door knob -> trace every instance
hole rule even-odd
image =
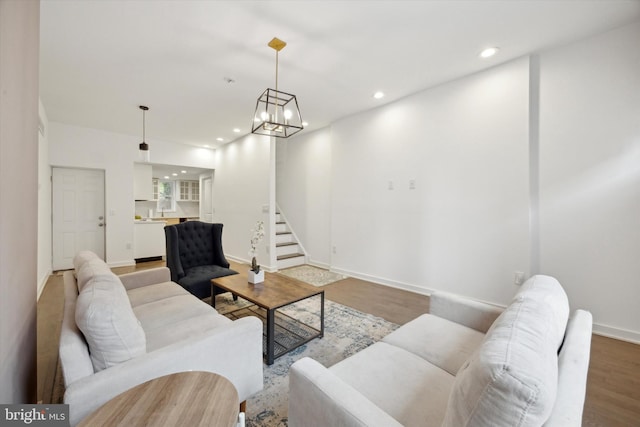
[[[104,218],[104,216],[99,216],[98,218],[99,220],[103,220]]]
[[[99,227],[103,227],[104,225],[104,223],[99,223],[98,225]]]

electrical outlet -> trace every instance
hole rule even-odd
[[[332,253],[335,254],[337,253],[337,249],[336,246],[333,246],[332,249]]]
[[[515,271],[514,276],[514,285],[519,286],[520,286],[524,283],[525,279],[525,275],[524,272],[520,271]]]
[[[393,181],[388,181],[388,190],[392,190],[394,189],[394,185]]]
[[[410,179],[409,182],[409,189],[412,190],[416,189],[416,183],[415,179]]]
[[[129,242],[127,242],[126,245],[126,249],[132,249],[132,244]]]

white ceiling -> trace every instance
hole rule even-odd
[[[138,105],[150,106],[146,119],[147,143],[157,139],[197,145],[216,146],[218,136],[228,142],[250,132],[256,99],[265,88],[275,86],[275,52],[266,45],[275,35],[289,44],[280,52],[279,89],[297,95],[303,119],[309,123],[307,131],[323,127],[338,119],[389,102],[449,80],[525,55],[595,34],[640,19],[640,1],[629,0],[447,1],[229,1],[97,0],[67,1],[41,0],[41,37],[40,92],[49,120],[142,137],[142,115]],[[481,61],[477,54],[487,46],[500,46],[499,55]],[[374,100],[371,95],[379,89],[387,94],[383,100]]]

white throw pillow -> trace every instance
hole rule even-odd
[[[557,394],[558,368],[557,354],[563,338],[568,318],[569,308],[566,295],[556,280],[541,275],[531,279],[489,329],[481,346],[458,371],[450,396],[443,426],[451,427],[540,426],[545,423],[552,411]]]
[[[108,265],[102,260],[96,257],[96,258],[82,263],[79,269],[80,270],[76,270],[76,275],[78,292],[81,292],[90,279],[95,276],[102,275],[108,275],[112,274],[112,272]]]
[[[101,259],[94,252],[86,250],[77,252],[73,259],[73,263],[76,275],[84,263],[96,259]]]
[[[97,275],[91,278],[81,291],[77,300],[75,317],[76,323],[87,341],[92,362],[96,372],[118,364],[145,353],[146,349],[146,339],[144,331],[134,314],[124,287],[118,277],[112,273]]]
[[[551,317],[548,318],[550,330],[549,334],[551,341],[557,352],[562,344],[565,334],[569,316],[570,309],[567,295],[558,281],[553,277],[542,275],[535,275],[525,282],[518,293],[514,297],[513,301],[517,301],[526,298],[532,299],[543,302],[546,309],[546,313]]]

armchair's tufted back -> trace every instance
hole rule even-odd
[[[167,264],[172,272],[172,280],[176,281],[185,275],[185,271],[193,267],[207,265],[219,265],[225,267],[229,266],[223,253],[221,237],[223,224],[216,224],[197,221],[188,221],[183,223],[165,227],[167,250]]]
[[[178,248],[182,265],[185,270],[195,266],[214,264],[213,239],[213,224],[196,221],[182,223],[178,228]]]

